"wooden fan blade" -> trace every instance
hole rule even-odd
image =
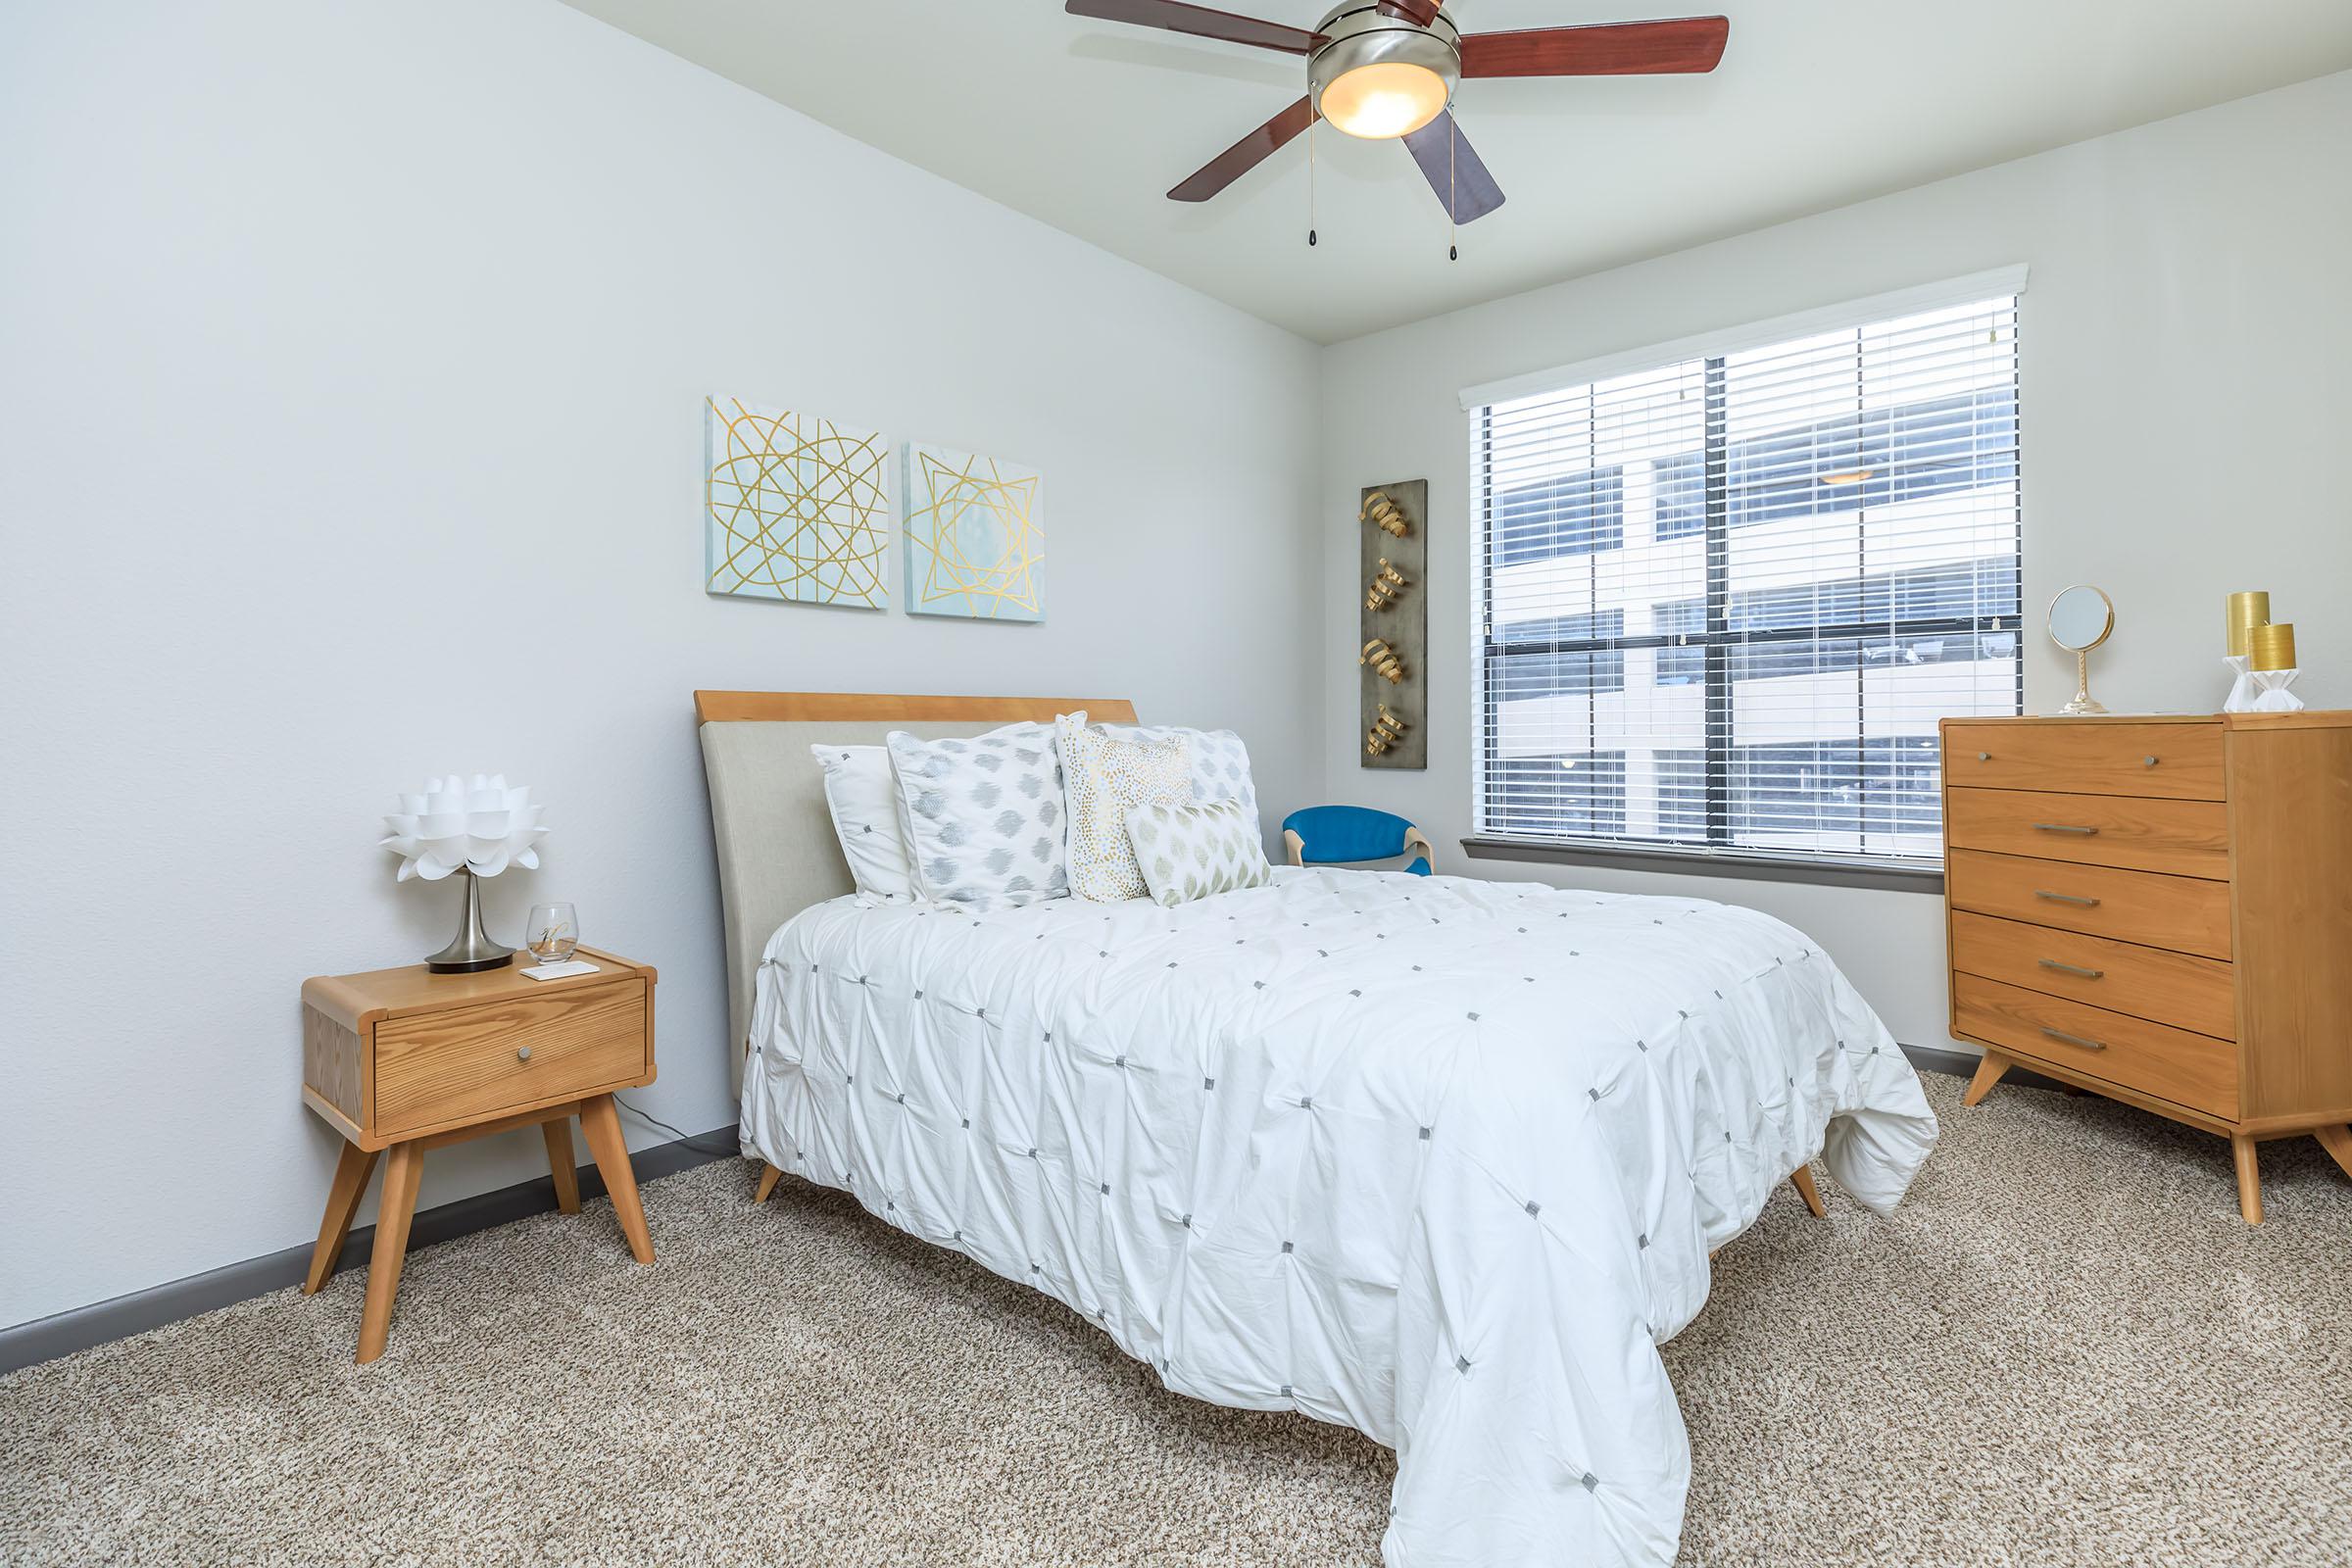
[[[1503,194],[1447,111],[1426,125],[1402,138],[1444,206],[1450,200],[1452,221],[1465,224],[1503,205]]]
[[[1544,76],[1587,76],[1656,74],[1703,74],[1715,70],[1728,41],[1728,18],[1710,17],[1474,34],[1459,39],[1462,77]]]
[[[1308,127],[1313,116],[1309,99],[1303,97],[1244,137],[1167,193],[1169,199],[1186,202],[1207,201]]]
[[[1319,35],[1302,29],[1172,0],[1066,0],[1065,11],[1071,15],[1135,24],[1299,55],[1309,54],[1320,40]]]
[[[1383,14],[1410,22],[1424,28],[1433,25],[1441,10],[1441,0],[1380,0],[1377,9]]]

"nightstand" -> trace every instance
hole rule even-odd
[[[487,1134],[535,1124],[542,1129],[562,1213],[577,1213],[579,1200],[568,1120],[576,1112],[635,1260],[651,1265],[654,1256],[612,1094],[655,1081],[653,968],[583,947],[574,956],[600,965],[597,973],[542,982],[522,977],[519,964],[469,974],[433,974],[420,964],[304,982],[304,1101],[345,1138],[303,1294],[316,1294],[332,1274],[379,1152],[389,1149],[356,1361],[372,1362],[384,1348],[426,1151]]]

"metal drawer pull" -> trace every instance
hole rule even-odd
[[[517,1048],[515,1054],[518,1061],[529,1061],[532,1050],[526,1046]]]
[[[1978,760],[1983,761],[1989,760],[1989,752],[1979,751],[1978,756]]]
[[[2107,1049],[2104,1043],[2042,1026],[2041,1033],[2045,1036],[2069,1044],[2095,1051],[2102,1051]]]
[[[2067,904],[2083,907],[2096,907],[2100,903],[2100,899],[2093,897],[2073,896],[2045,890],[2036,890],[2034,896],[2042,900]]]
[[[2103,970],[2079,966],[2047,958],[2038,959],[2040,967],[2088,979],[2096,980],[2103,977]]]
[[[2099,830],[2094,826],[2073,825],[2050,823],[2034,823],[2034,828],[2037,831],[2056,833],[2075,834],[2087,836],[2096,834]]]
[[[2151,755],[2143,758],[2143,765],[2151,767],[2157,765],[2159,759],[2155,756]]]

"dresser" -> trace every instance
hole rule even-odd
[[[2260,1222],[2259,1141],[2314,1135],[2352,1176],[2352,711],[1943,720],[1941,730],[1951,1032],[1986,1051],[1963,1102],[1976,1106],[2014,1064],[2230,1139],[2243,1218]]]

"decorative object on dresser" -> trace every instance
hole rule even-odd
[[[711,595],[881,609],[889,603],[884,571],[893,508],[889,489],[890,444],[882,434],[842,426],[805,411],[766,408],[732,398],[706,398],[706,592]]]
[[[1428,765],[1422,727],[1426,716],[1426,656],[1427,481],[1414,480],[1366,488],[1359,493],[1359,560],[1365,588],[1359,617],[1359,716],[1363,744],[1358,762],[1365,767],[1422,769]]]
[[[536,985],[513,971],[438,975],[420,964],[304,982],[304,1102],[345,1138],[303,1293],[317,1294],[334,1269],[379,1152],[389,1149],[356,1360],[372,1362],[384,1349],[425,1152],[485,1134],[533,1125],[541,1127],[561,1211],[576,1214],[580,1203],[567,1118],[576,1113],[633,1256],[644,1265],[655,1260],[612,1094],[655,1081],[653,968],[583,948],[598,965],[594,974]]]
[[[540,823],[541,806],[531,802],[529,786],[509,786],[503,775],[474,774],[470,781],[455,774],[429,781],[422,793],[401,796],[402,811],[383,818],[391,834],[381,844],[403,858],[397,879],[437,881],[456,873],[466,877],[459,932],[449,945],[425,960],[431,971],[449,973],[470,972],[506,965],[514,950],[490,940],[481,923],[478,878],[498,875],[512,864],[534,870],[539,863],[534,844],[549,831]]]
[[[1045,527],[1041,473],[1013,463],[915,442],[906,451],[906,570],[908,613],[1031,622],[1042,620],[1045,551]]]
[[[2304,704],[2290,689],[2299,675],[2293,623],[2272,623],[2270,594],[2259,590],[2230,593],[2227,608],[2227,649],[2224,662],[2233,671],[2233,684],[2225,705],[2226,712],[2287,712],[2303,710]]]
[[[2068,587],[2054,597],[2047,613],[2047,629],[2053,641],[2061,648],[2075,655],[2078,662],[2078,692],[2061,710],[2064,714],[2104,714],[2108,710],[2091,698],[2087,689],[2087,652],[2102,645],[2112,633],[2115,621],[2113,603],[2103,591],[2085,584]]]
[[[2311,1133],[2352,1176],[2352,710],[2273,714],[1949,719],[1942,722],[1951,1033],[1986,1049],[1964,1102],[1978,1104],[2014,1063],[2230,1139],[2242,1214],[2249,1224],[2262,1218],[2256,1143]]]

